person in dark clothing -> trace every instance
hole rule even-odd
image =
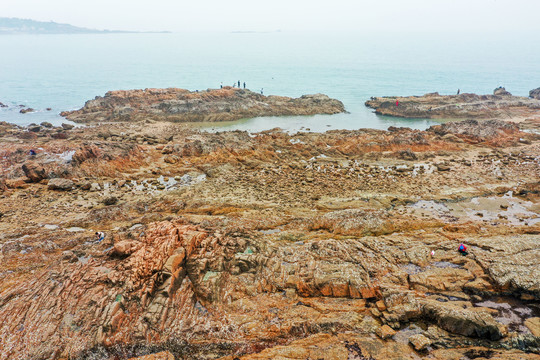
[[[460,89],[457,90],[457,95],[461,94],[460,93]]]
[[[36,155],[36,151],[32,149],[29,151],[29,155],[34,156]]]
[[[240,79],[238,82],[238,88],[240,88],[241,84]]]
[[[247,83],[243,82],[243,88],[246,89],[246,84]]]
[[[468,255],[467,248],[462,242],[458,248],[458,252],[465,256],[466,255]]]

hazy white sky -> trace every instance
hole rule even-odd
[[[92,28],[122,30],[214,31],[219,30],[227,31],[244,30],[266,31],[280,29],[284,31],[313,30],[334,30],[388,32],[404,33],[409,32],[519,32],[540,31],[540,0],[326,0],[129,0],[0,0],[0,16],[26,18],[44,21],[52,21]]]

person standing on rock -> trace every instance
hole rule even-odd
[[[460,95],[460,89],[457,90],[457,95]]]
[[[261,95],[263,95],[263,88],[261,88]]]
[[[396,100],[396,107],[400,106],[399,105],[399,100]]]
[[[223,82],[221,82],[220,87],[221,90],[223,87]]]
[[[243,88],[246,89],[246,84],[247,83],[243,82]]]
[[[241,86],[241,83],[239,79],[238,81],[238,88],[242,87]]]

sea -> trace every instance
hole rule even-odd
[[[419,95],[432,92],[443,94],[467,93],[490,94],[497,86],[502,86],[515,95],[528,96],[529,90],[540,87],[540,41],[524,34],[470,34],[462,33],[380,34],[325,32],[230,33],[226,32],[33,35],[0,35],[0,101],[9,107],[0,109],[0,120],[24,126],[45,121],[58,125],[67,121],[58,114],[63,111],[81,108],[88,99],[103,95],[110,90],[178,87],[193,90],[203,90],[241,82],[249,89],[269,95],[300,96],[304,94],[324,93],[343,102],[347,110],[344,114],[243,119],[235,122],[199,124],[193,125],[208,131],[239,130],[255,132],[279,127],[288,132],[367,128],[386,129],[390,126],[404,126],[417,129],[424,129],[439,122],[427,119],[401,119],[377,115],[363,104],[372,96]],[[37,112],[20,114],[21,106],[34,108]]]

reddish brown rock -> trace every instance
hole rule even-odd
[[[44,168],[40,165],[35,162],[31,161],[30,161],[23,164],[22,169],[27,177],[33,182],[39,182],[44,179],[46,178],[46,173]]]
[[[390,338],[396,334],[396,331],[391,328],[387,325],[383,325],[376,332],[379,337],[384,340]]]

